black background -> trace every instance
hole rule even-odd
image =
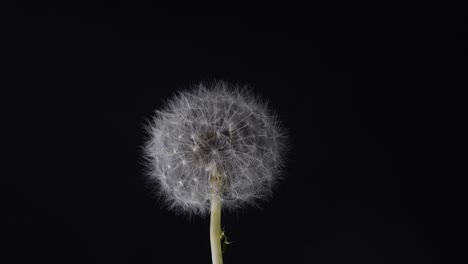
[[[8,127],[19,139],[5,141],[14,145],[9,156],[15,157],[14,170],[2,176],[5,187],[2,214],[2,263],[210,263],[208,219],[182,217],[164,209],[145,186],[140,148],[144,141],[143,123],[176,91],[202,81],[222,80],[251,85],[253,90],[271,102],[290,134],[291,149],[283,182],[272,200],[257,209],[247,209],[222,218],[231,243],[225,255],[226,263],[441,263],[450,255],[444,248],[459,231],[456,224],[465,207],[459,204],[463,193],[461,180],[466,174],[465,99],[461,94],[466,87],[466,20],[460,7],[446,6],[371,5],[360,2],[292,8],[283,6],[194,8],[163,8],[149,2],[110,1],[92,5],[49,3],[16,2],[8,11],[6,26],[5,86],[12,95],[4,97],[11,121]]]

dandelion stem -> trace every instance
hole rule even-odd
[[[210,231],[210,237],[212,260],[212,264],[222,264],[223,262],[222,256],[221,239],[222,234],[221,227],[221,207],[222,203],[219,196],[219,192],[221,185],[221,177],[214,168],[212,175],[211,182],[212,191],[211,198],[211,208]]]
[[[222,264],[223,262],[222,258],[221,241],[221,202],[219,198],[212,197],[214,198],[211,201],[211,215],[210,234],[212,261],[213,264]]]

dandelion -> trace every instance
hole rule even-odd
[[[180,92],[169,101],[163,110],[158,110],[148,127],[149,139],[145,145],[145,155],[148,161],[148,179],[156,188],[157,193],[163,197],[169,208],[179,212],[204,216],[211,214],[210,236],[213,264],[222,264],[221,247],[221,207],[231,210],[248,205],[255,205],[271,196],[272,191],[280,176],[286,144],[286,136],[277,119],[265,102],[244,88],[224,82],[215,82],[207,85],[202,83],[190,90]]]

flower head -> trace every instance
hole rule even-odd
[[[148,127],[150,137],[145,146],[145,155],[148,160],[149,180],[157,186],[157,192],[162,195],[172,208],[203,215],[210,212],[210,200],[213,194],[209,178],[216,170],[221,180],[220,191],[216,193],[225,208],[231,209],[248,204],[254,204],[260,199],[268,197],[279,177],[286,140],[285,135],[273,113],[267,108],[267,104],[255,96],[245,88],[222,82],[217,82],[210,85],[200,84],[193,89],[181,92],[169,100],[165,109],[158,111]]]

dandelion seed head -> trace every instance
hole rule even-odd
[[[258,201],[269,197],[280,176],[286,144],[286,136],[277,119],[265,102],[255,96],[245,88],[223,82],[216,82],[211,84],[200,84],[196,87],[179,93],[169,100],[165,108],[158,111],[148,127],[149,139],[145,145],[145,156],[148,161],[148,178],[156,187],[156,191],[163,196],[170,207],[176,210],[193,214],[205,215],[209,213],[212,194],[209,178],[214,168],[223,176],[221,190],[218,194],[224,208],[233,209],[248,205],[256,205]]]

